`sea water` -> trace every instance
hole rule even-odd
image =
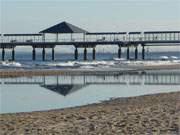
[[[45,110],[79,106],[88,104],[101,102],[103,100],[107,100],[111,98],[118,97],[122,97],[137,96],[147,94],[167,92],[180,91],[180,69],[177,68],[176,70],[169,70],[143,71],[143,74],[139,73],[135,74],[128,74],[108,75],[104,74],[100,75],[93,75],[93,74],[89,76],[85,75],[73,76],[49,76],[10,78],[0,78],[0,113],[28,112],[33,111],[40,111]],[[74,54],[64,54],[56,53],[56,60],[51,62],[51,53],[47,53],[47,60],[44,62],[42,59],[41,53],[37,53],[37,60],[32,62],[31,57],[31,53],[17,52],[16,55],[16,62],[8,61],[0,62],[0,71],[15,70],[39,70],[48,69],[52,70],[69,69],[75,68],[80,69],[95,69],[97,68],[102,70],[105,68],[110,68],[127,69],[127,65],[159,64],[167,64],[180,63],[180,53],[177,51],[173,52],[153,52],[146,54],[146,60],[141,60],[141,55],[139,52],[139,61],[133,61],[126,60],[126,55],[124,52],[121,56],[125,59],[121,61],[117,61],[112,58],[117,58],[117,54],[113,53],[97,53],[96,57],[96,61],[92,61],[92,54],[88,53],[88,61],[83,62],[83,54],[80,52],[78,61],[74,61]],[[177,57],[177,59],[165,61],[161,61],[160,58],[162,56],[166,56],[170,57],[173,56]],[[11,59],[11,53],[7,51],[6,55],[6,59]],[[134,53],[131,53],[131,58],[134,58]]]
[[[72,107],[90,104],[93,103],[98,103],[104,100],[108,100],[111,98],[136,96],[149,94],[169,92],[180,91],[180,70],[163,70],[159,71],[148,71],[141,73],[136,73],[132,74],[128,73],[111,75],[91,75],[57,76],[45,76],[10,78],[1,78],[0,81],[1,82],[0,87],[0,103],[1,107],[0,109],[0,113],[30,112],[33,111],[41,111],[45,110]]]
[[[114,58],[118,58],[116,53],[97,53],[96,56],[96,61],[92,61],[92,54],[88,52],[88,61],[84,62],[83,59],[83,55],[81,52],[77,61],[74,61],[74,54],[71,53],[67,54],[60,53],[56,52],[55,58],[55,62],[51,60],[51,53],[49,52],[46,53],[46,61],[42,61],[42,55],[39,51],[36,56],[36,61],[32,61],[32,56],[31,52],[16,52],[15,58],[15,62],[10,62],[8,61],[2,62],[0,57],[0,70],[20,69],[30,70],[37,69],[58,69],[70,67],[71,68],[75,67],[76,68],[80,68],[78,67],[85,68],[91,68],[96,67],[99,65],[102,67],[110,67],[116,65]],[[145,60],[141,60],[141,53],[138,54],[139,61],[159,61],[161,60],[161,56],[167,56],[171,62],[173,60],[179,60],[180,62],[180,53],[179,51],[175,51],[173,52],[152,52],[146,53]],[[5,59],[11,61],[11,52],[6,52],[6,55]],[[122,54],[122,58],[127,61],[125,62],[127,63],[132,61],[130,61],[126,60],[126,54],[124,51]],[[134,60],[134,54],[132,51],[130,54],[130,58]],[[1,56],[1,51],[0,54]]]

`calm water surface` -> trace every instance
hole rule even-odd
[[[16,78],[12,78],[0,79],[1,83],[0,96],[1,100],[0,101],[1,106],[0,113],[5,113],[24,112],[45,110],[52,109],[71,107],[83,105],[100,102],[103,100],[107,100],[114,97],[125,97],[142,95],[147,94],[167,92],[180,91],[180,71],[176,70],[177,71],[150,71],[146,73],[140,74],[141,73],[133,74],[104,75],[98,75],[65,76],[43,76],[27,78],[26,77]]]

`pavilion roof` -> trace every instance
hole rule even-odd
[[[64,21],[65,22],[62,22],[53,26],[42,31],[39,32],[41,33],[87,33],[87,31],[76,26]]]

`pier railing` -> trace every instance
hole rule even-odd
[[[87,48],[93,48],[92,51],[92,59],[95,60],[96,58],[96,45],[118,45],[118,58],[122,58],[121,57],[122,52],[121,47],[126,47],[127,49],[127,59],[130,59],[130,46],[134,47],[134,53],[135,51],[134,59],[137,60],[138,58],[138,46],[140,45],[142,49],[142,53],[141,58],[145,60],[145,47],[148,46],[173,46],[180,45],[180,31],[153,31],[155,32],[149,31],[151,32],[128,32],[130,33],[124,32],[114,33],[110,32],[102,33],[93,33],[69,34],[43,34],[8,34],[1,34],[0,48],[2,51],[2,59],[4,62],[6,53],[5,50],[7,49],[11,49],[12,51],[12,59],[10,60],[14,61],[15,59],[15,50],[16,46],[30,46],[33,48],[32,53],[32,60],[36,60],[36,48],[42,48],[42,60],[45,61],[46,59],[46,48],[51,48],[52,50],[52,60],[55,60],[55,52],[54,48],[58,45],[72,45],[75,47],[74,54],[74,59],[78,61],[78,48],[84,48],[84,60],[87,60]]]
[[[107,34],[107,32],[104,36],[104,34],[98,34],[97,36],[97,33],[93,34],[86,34],[76,37],[61,37],[61,34],[58,39],[54,37],[48,37],[46,34],[46,38],[43,34],[1,34],[1,43],[8,43],[21,42],[25,43],[36,42],[111,42],[120,41],[124,42],[135,41],[180,41],[180,31],[175,31],[169,32],[146,32],[138,34],[134,32],[129,32],[129,34]]]

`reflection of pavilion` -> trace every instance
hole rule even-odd
[[[0,79],[0,83],[8,85],[12,84],[16,85],[20,84],[20,85],[24,84],[29,85],[39,85],[42,87],[60,94],[64,96],[66,96],[81,89],[82,88],[89,85],[105,85],[109,84],[118,85],[180,85],[180,72],[166,71],[157,72],[155,71],[149,71],[145,73],[136,73],[130,74],[126,73],[122,74],[114,74],[94,75],[79,75],[69,76],[65,75],[55,76],[44,76],[26,77],[12,78],[8,78]]]
[[[68,76],[64,75],[56,76],[44,76],[28,77],[10,78],[0,79],[0,83],[3,84],[29,84],[27,85],[34,84],[32,85],[38,84],[44,86],[48,86],[47,88],[55,89],[59,89],[52,86],[56,86],[60,87],[62,85],[64,88],[67,84],[68,85],[72,87],[78,86],[78,87],[93,84],[111,84],[130,85],[180,85],[180,73],[178,72],[168,72],[164,73],[152,72],[148,72],[144,74],[135,73],[137,74],[119,74],[113,75],[115,74],[101,75],[82,75]]]
[[[55,84],[54,85],[52,84],[50,85],[41,85],[41,87],[43,87],[47,89],[62,95],[65,96],[66,96],[81,89],[82,88],[86,86],[84,85],[80,85],[66,84],[61,84],[63,85],[57,84],[59,85]]]

